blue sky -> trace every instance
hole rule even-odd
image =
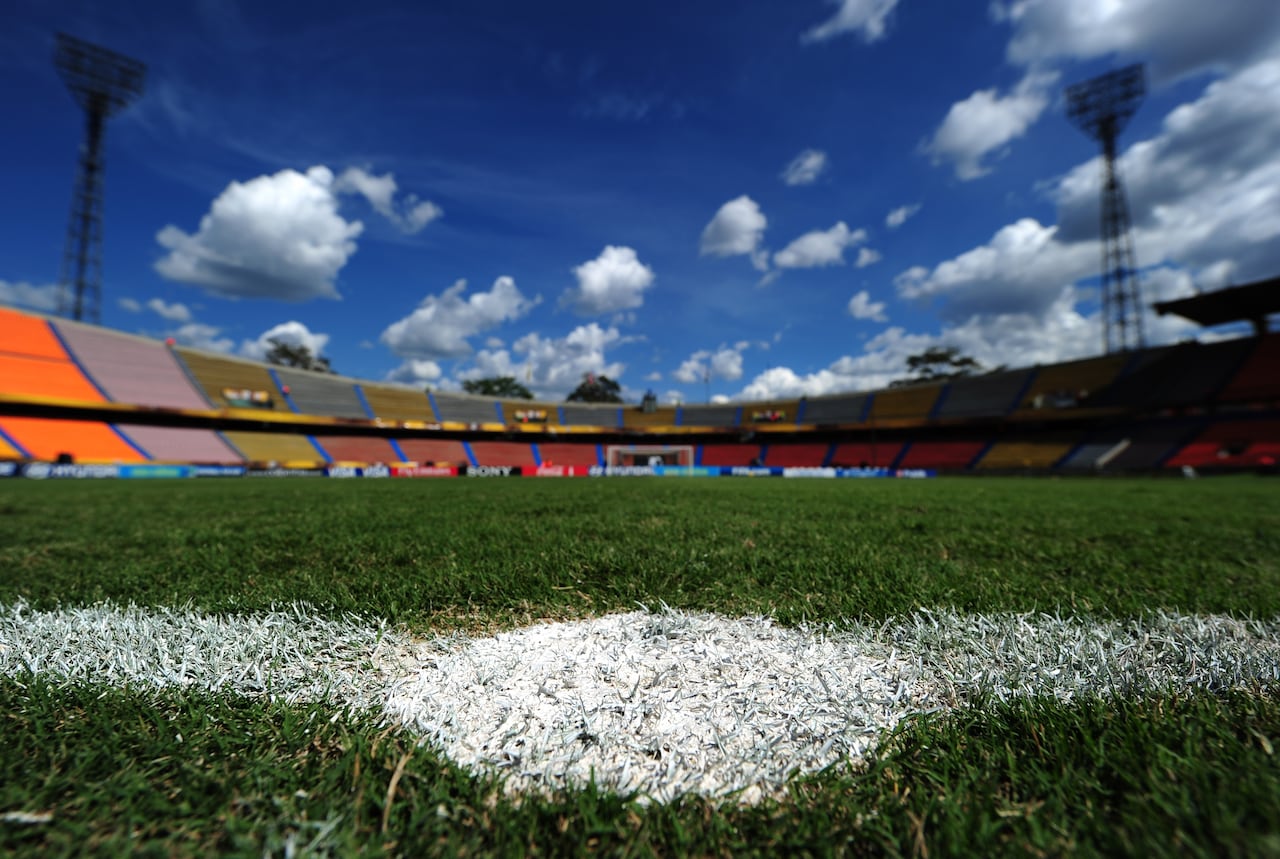
[[[686,0],[633,4],[591,2],[269,3],[10,2],[0,46],[0,94],[7,116],[0,302],[52,309],[82,118],[50,64],[54,32],[65,31],[147,62],[147,94],[108,126],[104,325],[257,357],[268,335],[297,339],[323,351],[344,374],[452,389],[473,376],[514,374],[542,396],[561,399],[588,371],[616,376],[634,398],[650,387],[666,401],[810,395],[880,386],[903,374],[904,358],[934,344],[956,345],[990,365],[1028,365],[1101,352],[1096,289],[1099,166],[1094,145],[1064,119],[1062,86],[1134,61],[1148,63],[1150,93],[1121,141],[1146,298],[1166,298],[1280,272],[1280,10],[1269,0],[998,0],[989,4],[923,0]],[[1187,324],[1151,317],[1147,337],[1158,342],[1190,336]]]

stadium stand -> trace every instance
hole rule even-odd
[[[876,393],[873,400],[869,420],[916,421],[923,422],[929,415],[943,387],[936,384],[923,384],[891,389]]]
[[[1215,422],[1207,427],[1192,441],[1167,460],[1166,465],[1170,467],[1192,466],[1198,468],[1208,468],[1273,466],[1280,461],[1280,420],[1236,420]]]
[[[537,445],[543,463],[548,464],[572,466],[593,466],[601,464],[598,445],[583,443],[556,443],[541,443]]]
[[[1087,401],[1090,406],[1137,408],[1183,407],[1206,403],[1224,387],[1252,349],[1253,341],[1248,337],[1208,344],[1189,342],[1147,353],[1134,369]]]
[[[147,457],[133,446],[110,425],[98,422],[11,417],[0,420],[0,431],[7,435],[33,458],[45,461],[54,461],[67,454],[79,463],[141,463],[147,461]]]
[[[356,393],[354,380],[324,373],[280,367],[275,367],[274,371],[295,409],[301,413],[358,419],[363,420],[369,418]]]
[[[594,404],[568,403],[560,407],[564,425],[585,426],[616,427],[621,426],[621,412],[625,407],[620,405],[612,404]]]
[[[315,437],[316,441],[328,454],[334,462],[365,463],[392,463],[401,461],[402,457],[397,453],[389,441],[380,438],[364,436],[332,436],[327,435]]]
[[[242,462],[240,455],[226,444],[220,435],[210,430],[162,427],[120,423],[116,428],[136,445],[144,450],[156,461],[170,463],[230,464]]]
[[[734,426],[738,425],[739,406],[734,404],[720,404],[718,405],[686,405],[681,407],[679,425],[684,426],[706,426],[711,427]]]
[[[279,411],[291,411],[265,365],[245,360],[198,351],[178,346],[173,350],[209,401],[217,408],[258,408]],[[244,393],[260,396],[260,400],[250,403],[240,399]]]
[[[977,464],[978,470],[1050,470],[1072,450],[1073,444],[1066,438],[1046,439],[1015,441],[1001,441],[992,446]]]
[[[744,426],[794,426],[797,422],[798,401],[758,401],[743,403],[740,423]]]
[[[1081,401],[1081,405],[1089,407],[1121,407],[1145,405],[1149,404],[1152,385],[1159,381],[1158,371],[1153,370],[1166,362],[1177,347],[1165,346],[1131,354],[1121,373],[1108,384],[1095,389]]]
[[[423,421],[432,422],[436,420],[425,392],[421,390],[384,384],[362,383],[360,388],[373,413],[377,418],[394,421]]]
[[[830,465],[842,467],[888,467],[896,460],[904,445],[900,442],[849,442],[837,444],[831,454]]]
[[[936,407],[934,417],[942,418],[994,417],[1008,414],[1016,408],[1035,371],[1031,369],[992,373],[981,376],[953,380],[948,386],[945,394]]]
[[[455,440],[414,439],[397,439],[398,445],[408,459],[407,461],[423,463],[445,463],[457,465],[467,464],[469,460],[462,442]]]
[[[951,471],[967,470],[988,444],[981,441],[930,441],[910,443],[898,463],[898,468],[918,468]]]
[[[1247,401],[1280,403],[1280,333],[1272,333],[1260,338],[1254,338],[1252,351],[1219,396],[1221,402],[1236,402]]]
[[[241,431],[228,431],[222,434],[227,442],[240,452],[246,461],[258,463],[314,463],[323,462],[324,458],[320,451],[313,445],[308,437],[300,434],[268,433]]]
[[[1155,469],[1163,465],[1167,459],[1189,440],[1199,427],[1201,422],[1179,421],[1166,421],[1156,424],[1136,426],[1126,434],[1127,446],[1107,464],[1109,470],[1118,471]]]
[[[1112,382],[1132,358],[1128,355],[1109,355],[1104,357],[1087,359],[1039,368],[1017,409],[1026,410],[1073,407]]]
[[[23,454],[5,440],[3,436],[0,436],[0,460],[11,459],[9,460],[23,458]]]
[[[770,443],[765,450],[764,464],[768,466],[793,467],[818,467],[824,465],[831,445],[824,443]]]
[[[676,425],[676,409],[672,406],[659,406],[653,412],[647,413],[639,406],[628,405],[623,408],[623,427],[668,427]]]
[[[530,443],[506,442],[486,442],[476,441],[470,443],[477,465],[514,466],[525,468],[533,468],[536,463]]]
[[[557,404],[525,400],[516,400],[512,401],[501,401],[504,424],[511,425],[556,426],[560,425],[559,410]]]
[[[761,446],[756,444],[706,444],[701,446],[699,464],[706,466],[744,466],[757,464],[761,454]]]
[[[431,397],[440,421],[449,421],[465,423],[496,423],[501,421],[495,398],[479,397],[469,395],[434,392]]]
[[[868,394],[863,393],[810,398],[806,400],[800,419],[807,424],[851,424],[860,422],[867,406]]]

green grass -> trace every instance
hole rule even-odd
[[[645,807],[593,789],[519,803],[505,797],[492,781],[466,775],[427,749],[354,713],[336,721],[322,708],[300,709],[231,698],[56,687],[42,680],[0,681],[0,809],[52,812],[52,821],[36,825],[0,824],[0,852],[38,852],[43,856],[133,853],[162,856],[284,854],[287,845],[329,855],[865,855],[1010,855],[1280,856],[1280,701],[1274,691],[1064,704],[1035,700],[976,708],[910,723],[862,771],[828,771],[793,784],[790,797],[749,808],[717,807],[698,799]]]
[[[1132,616],[1157,608],[1271,617],[1280,614],[1280,483],[1251,478],[1197,480],[983,480],[885,481],[676,480],[0,482],[0,605],[23,600],[43,609],[105,600],[242,612],[303,600],[323,610],[387,619],[416,630],[501,628],[543,617],[594,615],[644,605],[774,615],[781,621],[887,618],[923,607]],[[864,770],[824,773],[795,782],[787,798],[752,808],[718,808],[698,799],[651,807],[594,790],[516,801],[365,714],[174,691],[59,686],[40,678],[0,679],[0,812],[52,812],[47,824],[0,823],[0,854],[284,855],[291,848],[329,854],[880,855],[1094,854],[1280,856],[1280,690],[1063,703],[1039,700],[992,704],[906,722]]]
[[[979,611],[1046,609],[1123,617],[1156,608],[1269,615],[1280,613],[1280,483],[1254,478],[1198,480],[970,480],[894,481],[673,480],[237,481],[0,483],[0,603],[23,599],[40,608],[102,600],[245,611],[301,600],[325,610],[385,618],[417,628],[508,626],[535,618],[592,615],[656,604],[737,614],[768,613],[785,623],[846,618],[883,618],[927,606]]]

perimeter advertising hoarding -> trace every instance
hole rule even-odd
[[[468,477],[505,477],[522,476],[523,472],[521,466],[482,466],[466,466],[461,473]]]
[[[121,466],[115,465],[58,464],[53,463],[33,462],[22,466],[22,476],[32,479],[89,479],[114,478],[119,476]]]
[[[589,476],[591,468],[587,466],[561,465],[544,465],[536,467],[533,472],[526,472],[524,476],[549,477],[576,477]]]
[[[391,476],[391,470],[388,466],[380,464],[362,466],[328,466],[325,470],[326,477],[337,478],[386,478]]]
[[[457,476],[458,468],[450,466],[403,465],[392,465],[391,470],[391,476],[397,478],[432,478]]]
[[[235,465],[197,465],[195,468],[195,477],[240,477],[244,476],[247,470],[245,466]]]
[[[0,478],[13,477],[19,476],[20,472],[20,466],[18,462],[8,461],[0,462]]]

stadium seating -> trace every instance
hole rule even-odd
[[[1192,441],[1167,460],[1166,465],[1170,467],[1192,466],[1197,468],[1274,466],[1280,459],[1280,420],[1230,420],[1216,422],[1208,426]]]
[[[1059,437],[1032,441],[1001,441],[992,446],[976,465],[977,470],[1045,470],[1053,467],[1072,450],[1073,444],[1069,439]]]
[[[797,422],[798,401],[794,400],[788,401],[756,401],[743,403],[740,424],[745,427],[786,426],[794,426]]]
[[[796,419],[806,424],[853,424],[861,421],[867,405],[868,393],[858,393],[808,398],[801,407],[797,405],[799,413]]]
[[[209,409],[209,403],[194,385],[168,349],[159,342],[73,322],[59,321],[54,324],[72,353],[111,400],[141,406],[181,409]]]
[[[987,445],[981,441],[929,441],[910,443],[898,463],[898,468],[917,468],[955,471],[968,469],[973,462]]]
[[[761,446],[757,444],[707,444],[701,446],[700,464],[706,466],[745,466],[755,464],[761,454]]]
[[[242,461],[240,455],[226,444],[218,433],[210,430],[151,426],[132,424],[120,424],[116,428],[151,457],[154,461],[174,463],[209,463],[218,464],[237,463]]]
[[[0,436],[0,460],[13,459],[23,458],[21,452],[7,442],[3,436]]]
[[[435,392],[430,395],[440,421],[460,422],[466,424],[477,423],[494,423],[503,422],[503,417],[494,398]]]
[[[597,404],[567,403],[560,407],[563,414],[564,425],[584,426],[621,427],[621,418],[622,406],[611,404]]]
[[[352,380],[329,374],[281,367],[276,367],[274,371],[294,409],[300,413],[366,420],[368,416],[356,393],[355,384]]]
[[[432,422],[436,420],[425,392],[421,390],[383,384],[363,383],[359,387],[375,416],[380,419],[394,421],[421,421]]]
[[[323,435],[314,438],[334,462],[375,463],[391,463],[401,461],[401,457],[386,439],[364,436]]]
[[[571,466],[593,466],[601,464],[600,459],[599,448],[596,444],[584,443],[544,443],[537,445],[543,464],[549,464]]]
[[[831,446],[825,443],[770,443],[765,450],[764,464],[768,466],[793,467],[818,467],[823,465]]]
[[[444,463],[456,465],[466,465],[469,460],[462,442],[455,440],[438,440],[414,438],[415,439],[398,439],[397,444],[407,457],[407,461],[423,463]]]
[[[227,431],[222,435],[248,462],[263,463],[271,462],[280,463],[318,463],[324,461],[324,457],[307,436],[298,434],[237,431]]]
[[[476,441],[469,443],[477,465],[512,466],[518,466],[524,468],[533,468],[536,464],[533,453],[532,447],[529,443],[509,442],[489,442]]]
[[[526,400],[505,400],[500,402],[504,423],[510,425],[556,426],[560,425],[559,409],[558,404]]]
[[[51,462],[63,455],[70,455],[76,462],[99,463],[139,463],[147,461],[147,457],[110,426],[101,422],[9,417],[0,420],[0,430],[17,444],[32,458]]]
[[[1067,471],[1096,470],[1112,471],[1145,470],[1159,467],[1194,434],[1200,422],[1183,420],[1144,423],[1100,430],[1089,435],[1086,443],[1077,448],[1058,468]]]
[[[1208,344],[1190,342],[1167,348],[1149,351],[1141,356],[1134,367],[1105,389],[1090,397],[1087,404],[1093,406],[1137,408],[1166,408],[1191,406],[1209,401],[1225,386],[1252,348],[1253,342],[1248,337]]]
[[[942,385],[932,384],[926,384],[892,389],[875,393],[869,419],[875,421],[907,421],[922,422],[929,416],[942,389]]]
[[[1260,338],[1254,338],[1252,351],[1222,392],[1219,399],[1224,402],[1239,402],[1246,401],[1275,403],[1280,401],[1280,333],[1273,333]]]
[[[1074,407],[1112,382],[1132,358],[1128,355],[1109,355],[1104,357],[1094,358],[1039,368],[1017,410],[1031,410]]]
[[[739,406],[731,404],[718,404],[714,405],[684,405],[679,410],[679,426],[702,426],[713,427],[734,426],[738,424]]]
[[[217,408],[250,407],[280,411],[291,411],[264,364],[198,351],[183,347],[175,347],[174,351],[209,401]],[[239,398],[243,392],[262,395],[263,399],[250,406]]]
[[[834,466],[849,467],[888,467],[896,460],[903,446],[902,442],[850,442],[837,444],[831,455],[830,464]]]
[[[676,425],[676,409],[672,406],[657,407],[652,413],[645,413],[640,406],[627,405],[623,409],[623,427],[667,427]]]
[[[1018,370],[993,373],[981,376],[953,380],[947,387],[946,393],[936,407],[933,415],[938,418],[962,418],[1003,416],[1014,410],[1035,371],[1031,369]]]

